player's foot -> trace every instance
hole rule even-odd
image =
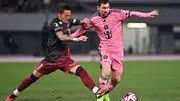
[[[100,88],[96,94],[97,99],[98,98],[102,98],[101,97],[109,92],[110,87],[109,86],[105,86],[101,88]]]
[[[104,97],[104,101],[110,101],[110,97],[109,94],[106,94],[102,97]]]
[[[104,96],[103,96],[99,98],[97,98],[97,101],[104,101]]]
[[[8,96],[5,101],[15,101],[15,98],[11,98]]]

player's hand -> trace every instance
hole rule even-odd
[[[78,41],[82,41],[86,42],[88,39],[88,37],[86,36],[80,36],[78,39]]]
[[[89,23],[90,23],[90,20],[88,18],[84,18],[82,21],[84,29],[85,28],[87,28]]]
[[[156,9],[154,10],[149,13],[148,12],[149,17],[154,17],[158,15],[159,15],[159,11]]]

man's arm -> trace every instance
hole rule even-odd
[[[67,36],[63,35],[62,31],[58,32],[56,34],[59,39],[63,41],[77,41],[75,42],[80,41],[87,41],[88,37],[84,36],[81,36],[77,38],[72,38],[71,36]]]
[[[84,26],[85,22],[82,21],[84,20],[81,20],[73,18],[74,19],[71,19],[69,20],[70,26],[74,26],[79,25]]]
[[[54,22],[56,23],[51,24],[51,27],[58,38],[62,41],[84,41],[84,39],[82,38],[73,38],[70,36],[64,35],[62,31],[63,27],[63,26],[58,23]]]
[[[117,18],[121,20],[123,20],[127,18],[134,17],[140,17],[145,18],[157,16],[159,13],[159,11],[157,10],[153,10],[152,12],[146,13],[134,11],[125,10],[119,9],[112,9],[112,11],[117,12]]]
[[[70,35],[72,38],[78,37],[79,36],[83,34],[91,28],[93,27],[92,23],[91,22],[88,18],[85,18],[85,20],[84,18],[82,22],[84,23],[84,26],[78,29],[77,31]]]
[[[63,35],[62,31],[58,31],[60,32],[56,32],[56,34],[59,39],[63,41],[77,41],[77,38],[72,38],[68,36]]]
[[[159,11],[158,10],[154,10],[148,13],[139,12],[135,11],[130,11],[130,17],[140,17],[144,18],[153,17],[157,16],[159,13]]]
[[[87,30],[82,27],[80,28],[75,32],[70,35],[72,38],[78,37],[79,36],[83,34],[87,31],[89,30]]]

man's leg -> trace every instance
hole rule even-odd
[[[86,70],[85,70],[80,66],[74,66],[76,67],[72,68],[70,72],[72,73],[70,74],[74,74],[75,72],[75,75],[79,76],[85,86],[91,90],[96,96],[97,98],[101,98],[105,93],[108,89],[104,89],[100,88],[97,87],[92,79],[88,74]],[[98,99],[97,101],[102,101],[102,99]]]
[[[14,101],[15,99],[20,93],[21,92],[25,89],[27,88],[32,84],[38,80],[38,79],[43,75],[39,73],[35,70],[32,74],[24,79],[12,94],[6,98],[6,101]]]
[[[117,61],[113,61],[112,65],[112,69],[113,73],[112,71],[112,76],[110,80],[108,81],[107,88],[108,86],[110,91],[114,88],[115,88],[117,84],[121,81],[121,78],[123,74],[123,63]]]
[[[101,76],[99,78],[99,86],[101,89],[105,89],[104,88],[107,84],[108,83],[108,79],[111,73],[111,66],[110,62],[104,61],[106,62],[101,62],[101,67],[102,71],[101,72]],[[102,98],[101,98],[96,101],[110,101],[110,99],[109,94],[104,95]]]
[[[110,101],[109,93],[112,89],[116,87],[116,86],[120,81],[120,77],[121,79],[122,72],[113,72],[112,75],[111,79],[108,81],[107,85],[106,85],[103,87],[101,88],[104,89],[106,90],[104,97],[103,95],[103,99],[97,100],[98,101]]]
[[[58,68],[61,70],[67,73],[73,74],[80,77],[80,78],[85,86],[93,92],[96,96],[98,98],[102,97],[103,93],[104,95],[107,90],[105,89],[99,89],[95,84],[91,77],[90,77],[85,69],[84,69],[78,64],[73,60],[69,58],[67,60],[66,58],[65,66],[64,64],[63,68]],[[61,65],[58,66],[62,67]]]
[[[99,78],[99,87],[101,88],[105,86],[107,84],[109,76],[110,76],[111,72],[111,64],[108,62],[103,62],[105,63],[101,63],[101,67],[102,69],[101,74]]]
[[[108,85],[110,89],[108,90],[110,91],[114,88],[115,88],[117,84],[121,81],[122,73],[123,72],[114,71],[113,73],[112,71],[112,76],[107,85],[107,87]]]
[[[120,72],[113,72],[112,75],[111,79],[108,81],[107,85],[104,86],[103,89],[106,89],[107,92],[105,92],[105,95],[103,96],[104,97],[96,101],[110,101],[110,98],[109,93],[112,89],[116,87],[116,86],[120,81],[120,80],[122,73]]]
[[[111,73],[111,69],[112,61],[109,55],[110,54],[108,54],[104,52],[102,52],[101,55],[101,70],[102,68],[101,74],[99,78],[99,86],[100,88],[104,87],[107,83],[109,77]]]
[[[93,91],[94,95],[95,94],[98,92],[99,88],[97,87],[96,86],[94,82],[90,76],[88,75],[87,71],[80,66],[81,65],[77,65],[73,67],[70,71],[70,73],[80,77],[81,80],[86,87],[92,91]]]
[[[105,90],[105,91],[109,89],[106,87],[106,86],[108,82],[109,77],[111,73],[111,67],[112,63],[111,59],[107,53],[105,53],[101,55],[101,70],[102,68],[101,74],[99,78],[99,86],[100,88]],[[104,95],[102,98],[101,98],[96,101],[102,101],[102,100],[106,101],[110,101],[110,99],[109,94]]]
[[[35,82],[41,77],[46,74],[48,74],[52,72],[58,70],[52,67],[54,66],[50,64],[49,63],[44,61],[42,62],[41,62],[31,75],[24,79],[17,88],[11,95],[6,98],[6,101],[14,101],[15,99],[20,93],[21,92],[27,88],[32,84]]]

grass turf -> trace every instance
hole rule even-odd
[[[121,101],[121,97],[125,94],[129,92],[135,93],[138,97],[140,101],[180,101],[180,72],[179,74],[180,68],[180,61],[137,61],[133,62],[128,60],[124,65],[124,74],[122,80],[118,86],[111,93],[112,101]],[[93,94],[83,85],[78,77],[64,74],[63,72],[58,71],[51,74],[40,79],[40,80],[24,91],[23,91],[17,99],[17,101],[94,101],[96,100]],[[0,63],[0,101],[4,101],[5,97],[12,93],[14,90],[24,78],[30,75],[33,70],[37,65],[37,63]],[[82,62],[81,65],[87,70],[89,74],[97,83],[98,77],[100,73],[99,67],[99,63],[95,62]]]

